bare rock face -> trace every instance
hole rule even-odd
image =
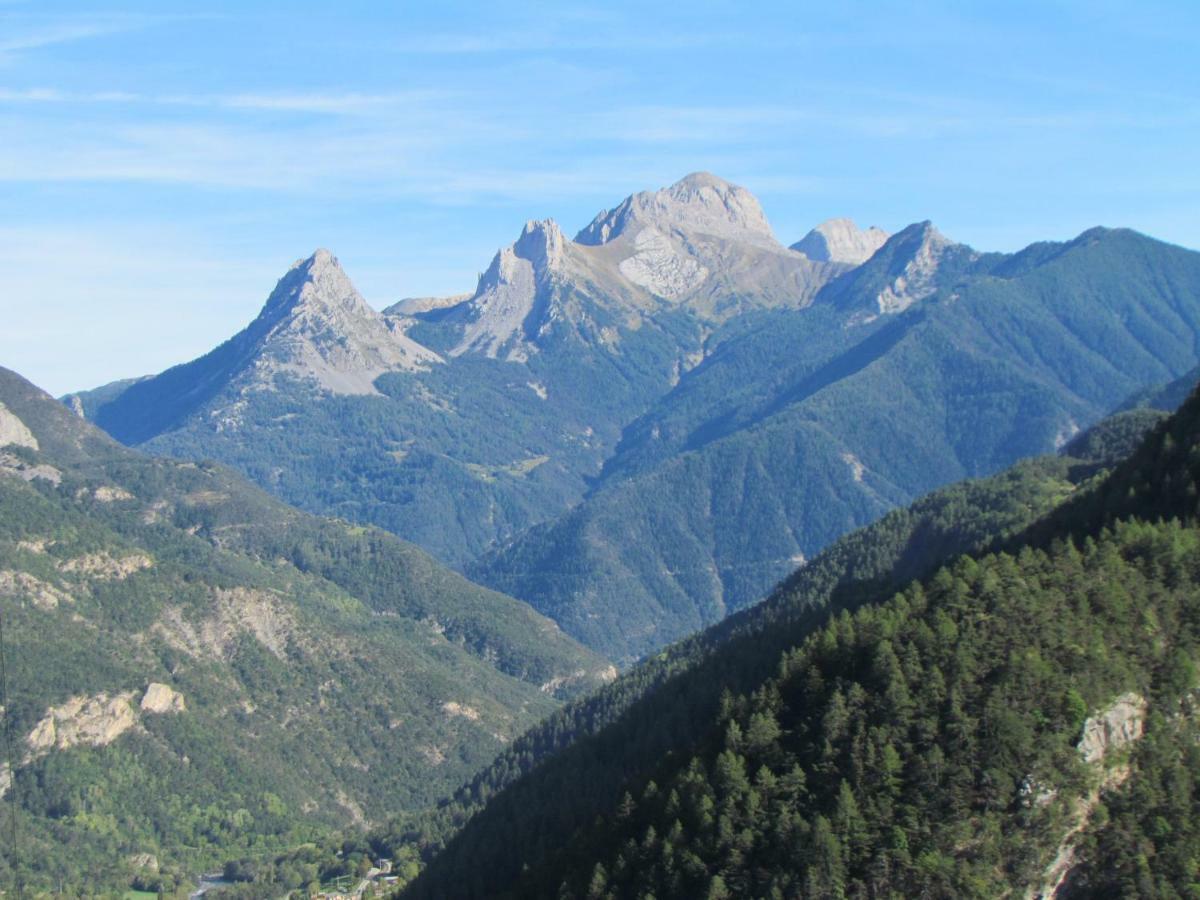
[[[1131,773],[1131,767],[1121,759],[1121,754],[1143,737],[1148,706],[1146,699],[1139,694],[1128,692],[1115,698],[1110,705],[1098,711],[1085,721],[1081,738],[1076,749],[1079,756],[1092,772],[1092,787],[1085,796],[1074,801],[1068,821],[1069,825],[1039,883],[1029,886],[1024,893],[1025,900],[1050,900],[1068,893],[1069,879],[1078,859],[1076,847],[1079,837],[1087,828],[1100,801],[1101,791],[1115,789],[1125,782]]]
[[[17,477],[25,481],[30,482],[37,480],[44,480],[56,485],[61,483],[62,472],[53,466],[46,464],[30,463],[14,454],[0,450],[0,473]]]
[[[37,439],[24,423],[2,403],[0,403],[0,446],[14,445],[38,451],[39,445]]]
[[[876,298],[880,314],[892,314],[904,311],[913,304],[933,294],[936,290],[935,278],[941,259],[947,249],[956,246],[931,225],[926,224],[919,247],[903,270]]]
[[[272,372],[283,371],[314,380],[323,388],[335,394],[375,394],[374,380],[387,371],[423,369],[442,360],[437,354],[407,337],[401,323],[390,320],[370,307],[354,287],[336,259],[328,250],[320,249],[307,259],[298,261],[276,287],[253,326],[266,331],[255,365],[260,380],[268,381]]]
[[[729,183],[711,174],[701,172],[691,174],[665,189],[631,195],[612,211],[603,211],[575,237],[577,243],[588,245],[605,244],[628,232],[633,233],[647,227],[666,233],[676,230],[731,239],[768,246],[778,246],[758,199],[746,189]]]
[[[708,277],[710,270],[697,259],[677,249],[669,237],[653,227],[644,227],[633,238],[633,253],[619,263],[619,270],[629,280],[659,296],[669,298],[679,297],[699,287]]]
[[[539,291],[547,288],[549,280],[564,267],[567,241],[554,220],[527,221],[519,238],[510,246],[499,251],[482,277],[470,304],[468,319],[460,342],[450,353],[455,357],[471,350],[495,358],[507,349],[507,359],[520,360],[526,357],[520,341],[526,320],[532,311]]]
[[[108,553],[98,552],[63,561],[56,566],[61,572],[99,580],[124,580],[139,571],[152,567],[154,562],[144,553],[133,553],[120,557],[115,557]]]
[[[1112,753],[1127,748],[1143,736],[1147,706],[1146,699],[1132,692],[1120,695],[1111,705],[1086,720],[1077,749],[1084,762],[1092,765],[1103,764]]]
[[[140,709],[144,712],[159,714],[174,713],[187,711],[184,696],[167,685],[160,683],[150,683],[140,703]]]
[[[616,209],[603,211],[571,241],[552,220],[528,221],[517,241],[497,253],[473,295],[454,313],[463,331],[450,356],[473,352],[517,362],[526,361],[556,322],[582,327],[610,346],[619,341],[619,327],[594,325],[588,303],[604,306],[607,323],[625,321],[630,329],[639,327],[643,317],[667,304],[688,306],[703,318],[723,320],[745,303],[758,306],[804,305],[822,285],[847,267],[842,262],[815,262],[777,243],[758,201],[751,192],[706,173],[695,173],[662,190],[630,195]],[[388,311],[399,314],[418,307],[398,305]],[[588,298],[585,303],[573,302],[568,296]]]
[[[465,718],[472,721],[477,721],[481,718],[479,712],[471,706],[454,701],[448,701],[443,704],[442,709],[448,716]]]
[[[241,634],[249,634],[277,658],[283,659],[290,644],[306,648],[309,642],[298,626],[295,617],[280,597],[265,591],[237,587],[229,589],[214,589],[211,614],[196,623],[186,618],[178,607],[169,607],[151,630],[177,649],[201,659],[225,659]]]
[[[134,499],[134,495],[128,491],[118,486],[101,485],[95,488],[92,493],[93,498],[98,502],[107,503],[130,500]]]
[[[133,693],[126,692],[114,695],[102,693],[91,696],[75,696],[61,705],[51,707],[26,738],[31,758],[45,753],[53,749],[63,750],[77,745],[106,746],[137,724],[137,717],[132,705]]]
[[[870,258],[888,240],[888,233],[874,226],[862,231],[850,218],[834,218],[821,223],[813,229],[800,241],[790,248],[801,253],[812,261],[839,262],[858,265]]]
[[[2,570],[0,574],[0,597],[27,600],[36,608],[46,611],[56,609],[61,604],[74,602],[72,598],[66,593],[53,585],[45,582],[25,572]]]

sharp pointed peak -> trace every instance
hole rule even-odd
[[[303,309],[311,309],[335,305],[369,314],[373,312],[357,291],[335,255],[326,248],[318,248],[309,257],[298,259],[280,279],[264,305],[260,316],[275,321],[282,316],[296,313]]]
[[[337,257],[329,250],[323,247],[318,247],[307,257],[299,259],[292,265],[291,270],[304,270],[308,272],[317,272],[332,268],[341,270],[341,266]]]

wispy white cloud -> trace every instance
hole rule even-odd
[[[200,104],[208,103],[230,109],[335,115],[358,115],[384,113],[408,106],[426,104],[432,101],[442,102],[452,96],[451,92],[427,90],[386,93],[329,92],[272,94],[268,93],[250,93],[195,99]]]
[[[337,92],[283,93],[183,94],[148,94],[114,90],[81,92],[45,87],[15,89],[0,87],[0,103],[21,104],[51,103],[56,104],[97,104],[120,103],[154,106],[173,106],[265,112],[336,115],[367,115],[393,112],[401,108],[446,101],[456,95],[452,92],[441,90],[418,90],[382,93]]]
[[[113,33],[125,29],[114,23],[90,22],[86,23],[67,23],[43,26],[20,33],[0,38],[0,56],[38,49],[57,44],[73,42]]]
[[[0,22],[0,65],[10,66],[28,53],[59,45],[80,42],[133,31],[171,20],[165,16],[122,15],[118,14],[50,17],[43,15],[34,16],[22,11],[4,15]]]

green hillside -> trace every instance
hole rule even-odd
[[[124,449],[12,372],[0,370],[0,584],[14,771],[2,770],[7,799],[16,801],[19,871],[27,887],[67,886],[71,893],[179,880],[238,854],[266,852],[334,832],[351,832],[436,801],[566,697],[586,691],[610,676],[609,666],[522,603],[472,584],[385,532],[299,513],[217,466],[156,459]],[[0,881],[12,883],[11,851],[0,852]]]
[[[396,838],[434,840],[484,803],[408,891],[408,897],[998,896],[1015,887],[1072,890],[1071,896],[1186,896],[1197,878],[1195,719],[1199,534],[1196,527],[1200,398],[1195,398],[1108,476],[1095,463],[1064,458],[1030,461],[996,478],[954,486],[841,541],[783,585],[770,601],[644,663],[592,698],[568,708],[525,737],[465,789],[435,823]]]

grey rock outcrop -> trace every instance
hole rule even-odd
[[[1076,750],[1081,760],[1090,770],[1093,784],[1087,794],[1072,803],[1068,826],[1040,883],[1025,890],[1025,900],[1047,900],[1063,896],[1078,858],[1077,845],[1080,835],[1086,830],[1099,803],[1102,791],[1116,789],[1128,779],[1132,770],[1122,755],[1144,736],[1148,705],[1144,696],[1129,691],[1114,699],[1111,704],[1087,719]]]
[[[646,191],[632,195],[611,211],[602,211],[576,237],[575,242],[586,245],[603,245],[623,235],[648,227],[666,233],[676,229],[691,234],[702,234],[772,247],[778,245],[758,199],[749,191],[704,171],[689,175],[669,187],[654,192]]]
[[[903,311],[913,304],[933,294],[937,290],[936,277],[943,254],[954,244],[930,224],[926,222],[919,244],[901,273],[877,295],[876,300],[880,314],[891,314]]]
[[[450,353],[455,356],[473,350],[495,358],[508,346],[508,359],[525,359],[526,353],[518,339],[540,291],[546,289],[554,275],[564,271],[566,238],[554,220],[527,221],[519,238],[510,246],[499,251],[482,277],[469,305],[468,319],[460,342]]]
[[[871,257],[887,240],[890,234],[874,226],[861,230],[850,218],[833,218],[823,222],[810,231],[805,237],[790,247],[814,261],[828,261],[859,265]]]
[[[34,450],[38,449],[39,445],[37,439],[26,425],[2,403],[0,403],[0,446],[14,445]]]
[[[255,366],[264,379],[279,370],[314,380],[322,387],[334,394],[374,394],[374,380],[387,371],[420,369],[441,361],[437,354],[414,341],[405,334],[402,325],[373,310],[360,295],[330,251],[319,249],[309,259],[297,261],[268,299],[258,320],[267,327]]]

